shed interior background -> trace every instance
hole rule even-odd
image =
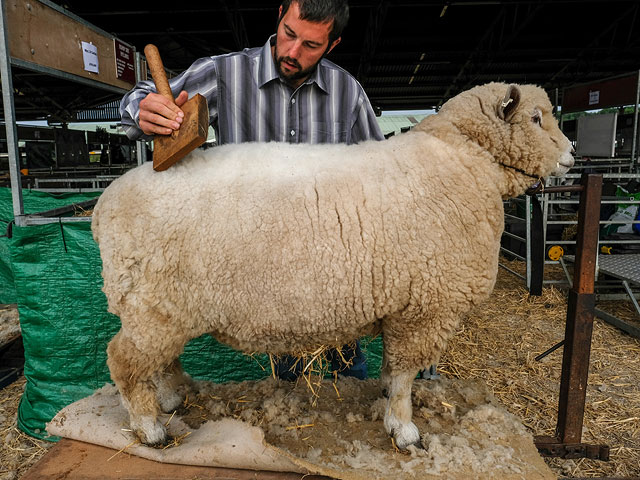
[[[351,0],[351,19],[340,44],[328,57],[359,78],[376,110],[434,109],[456,94],[475,85],[493,81],[538,84],[549,90],[553,101],[558,87],[558,101],[562,102],[562,88],[640,70],[640,3],[636,0],[477,0],[455,1],[430,0]],[[117,0],[88,2],[77,0],[53,1],[95,26],[142,50],[147,43],[157,44],[167,69],[182,71],[197,58],[262,45],[275,29],[279,0],[229,0],[189,1],[158,8],[158,2]],[[74,121],[78,112],[117,100],[121,95],[36,72],[13,67],[16,114],[18,120],[46,119],[51,123]],[[105,109],[104,117],[114,116]]]
[[[436,109],[451,97],[473,86],[493,81],[537,84],[547,89],[553,101],[561,106],[564,88],[640,71],[640,2],[636,0],[476,0],[458,1],[424,0],[350,0],[351,18],[342,42],[329,58],[355,75],[362,84],[377,111]],[[177,72],[184,70],[197,58],[262,45],[275,29],[279,0],[225,0],[189,1],[172,6],[157,8],[158,2],[134,1],[41,1],[63,7],[80,18],[142,51],[147,42],[157,44],[167,68]],[[81,113],[92,109],[102,121],[116,121],[120,118],[113,106],[121,97],[119,93],[13,65],[12,73],[16,117],[18,121],[45,120],[55,126],[80,120]],[[88,158],[93,145],[107,144],[111,147],[120,143],[103,130],[83,139],[55,130],[22,129],[18,136],[32,149],[42,147],[41,157],[49,155],[52,142],[68,145],[84,145]],[[34,259],[35,264],[49,262],[51,271],[68,270],[70,279],[76,275],[74,268],[98,257],[91,239],[88,223],[64,226],[66,234],[84,238],[77,255],[83,260],[73,265],[48,246],[33,249],[50,259]],[[17,229],[28,243],[47,234],[60,245],[63,229],[61,224],[38,225],[28,229]],[[96,312],[104,312],[104,305],[81,305],[68,309],[75,315],[86,315],[91,319],[69,324],[94,326]],[[99,268],[92,264],[87,267],[89,279],[81,285],[97,292],[100,285]],[[41,314],[44,304],[32,298],[34,317],[67,319],[54,308],[46,316]],[[74,165],[64,149],[56,152],[58,165]],[[0,131],[0,154],[7,152],[4,132]],[[57,286],[51,289],[63,297],[67,291]],[[50,304],[66,304],[61,298],[54,298]],[[119,162],[115,155],[110,153],[109,164]],[[136,145],[117,145],[123,152]],[[100,302],[83,292],[87,302]],[[3,109],[0,113],[0,130],[5,117]],[[0,162],[0,184],[4,166]],[[37,352],[40,345],[27,347]],[[11,0],[0,0],[4,7]],[[32,150],[31,159],[40,155]]]

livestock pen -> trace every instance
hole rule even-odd
[[[553,434],[558,400],[558,386],[560,375],[560,361],[557,353],[536,362],[535,357],[562,338],[566,313],[566,300],[563,293],[553,287],[544,288],[542,297],[531,297],[515,277],[501,269],[496,287],[489,301],[469,314],[453,339],[439,366],[440,373],[447,378],[483,379],[505,407],[520,418],[532,434]],[[640,403],[638,369],[640,343],[617,330],[598,321],[594,325],[594,330],[590,377],[584,422],[584,441],[611,445],[611,460],[607,462],[584,459],[546,459],[559,475],[578,477],[598,475],[638,476],[640,470],[640,453],[638,441]],[[48,450],[50,444],[25,435],[16,428],[17,407],[26,384],[23,379],[3,391],[0,434],[3,438],[2,465],[8,474],[21,474]],[[52,249],[57,253],[47,256],[69,258],[69,250],[77,247],[76,232],[62,240],[68,227],[52,224],[50,233],[41,237],[55,245],[34,245],[34,251]],[[98,279],[93,287],[87,288],[86,280],[78,282],[77,273],[70,287],[58,281],[56,286],[62,298],[100,297]],[[224,363],[231,364],[239,360],[258,377],[266,375],[252,357],[224,358]],[[618,301],[613,307],[621,316],[633,319],[633,311]],[[502,260],[513,270],[523,272],[526,267],[523,262]],[[252,374],[240,369],[235,381],[250,378]],[[67,305],[65,314],[88,307]],[[68,363],[62,362],[62,369],[69,375]],[[72,292],[76,285],[84,286],[80,292]],[[201,354],[205,347],[198,345],[195,352]],[[369,352],[376,352],[375,342]],[[85,248],[81,257],[88,255]]]
[[[545,287],[541,297],[531,297],[518,279],[501,269],[495,290],[487,303],[471,312],[452,340],[438,367],[444,378],[481,379],[509,411],[518,416],[532,434],[554,434],[560,374],[560,356],[557,352],[538,362],[533,359],[563,337],[566,314],[566,300],[564,294],[553,286]],[[546,459],[558,476],[570,478],[606,476],[631,477],[640,475],[640,448],[638,437],[640,426],[640,341],[597,319],[594,326],[591,366],[584,422],[584,440],[593,443],[605,443],[611,446],[610,462],[585,459]],[[21,432],[16,425],[17,409],[26,381],[22,378],[0,392],[0,437],[4,441],[0,457],[3,475],[7,478],[19,478],[54,445],[49,442],[36,439]],[[633,320],[633,306],[615,301],[616,315]],[[524,262],[502,259],[511,268],[524,273]]]

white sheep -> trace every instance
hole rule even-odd
[[[412,422],[411,385],[419,370],[436,363],[464,313],[489,295],[495,283],[503,221],[503,198],[517,195],[548,174],[564,174],[573,164],[570,143],[557,127],[547,95],[540,87],[490,84],[468,90],[447,102],[437,115],[429,116],[409,132],[382,142],[371,141],[356,145],[241,144],[194,152],[166,172],[154,172],[149,163],[134,169],[111,184],[100,197],[93,215],[93,236],[99,244],[103,265],[104,288],[110,311],[120,317],[123,326],[108,346],[108,366],[130,415],[131,427],[146,445],[165,442],[166,430],[157,417],[160,410],[171,411],[182,402],[175,388],[189,381],[177,359],[187,341],[206,333],[245,352],[285,353],[327,345],[339,346],[363,335],[383,334],[384,348],[382,379],[389,396],[383,425],[401,449],[420,442],[420,433]]]

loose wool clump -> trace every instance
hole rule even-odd
[[[284,353],[315,349],[321,345],[343,345],[361,336],[382,333],[384,344],[382,380],[388,394],[383,426],[401,449],[420,442],[420,434],[412,421],[411,386],[418,371],[436,363],[464,313],[489,295],[496,280],[500,239],[503,228],[503,198],[517,196],[545,175],[565,173],[573,164],[570,141],[558,129],[547,94],[539,87],[492,83],[461,93],[410,131],[382,142],[370,141],[355,145],[240,144],[196,151],[165,172],[154,172],[150,164],[142,165],[113,182],[101,196],[94,210],[92,228],[102,256],[104,288],[110,311],[120,317],[123,326],[108,346],[108,366],[130,415],[131,427],[146,445],[166,442],[166,429],[158,420],[159,411],[173,411],[183,400],[181,393],[189,382],[177,359],[187,341],[206,333],[231,346],[247,352]]]

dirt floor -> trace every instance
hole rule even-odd
[[[439,371],[444,377],[481,380],[509,412],[515,414],[532,433],[538,435],[551,435],[555,430],[562,348],[540,361],[533,360],[536,356],[561,340],[564,335],[566,312],[565,294],[554,288],[545,288],[542,297],[529,297],[520,279],[500,268],[496,289],[488,302],[471,313],[460,328],[439,365]],[[583,442],[610,445],[611,461],[547,459],[547,462],[558,475],[564,477],[632,477],[640,475],[640,342],[597,319],[594,326],[589,383],[584,424]],[[0,438],[3,442],[0,452],[0,479],[17,479],[48,450],[50,444],[24,435],[16,429],[16,411],[24,383],[23,378],[0,392]],[[607,310],[634,321],[636,314],[627,303],[619,301],[608,305]],[[521,262],[509,262],[510,269],[522,271]],[[301,423],[296,430],[304,438],[305,429]]]

